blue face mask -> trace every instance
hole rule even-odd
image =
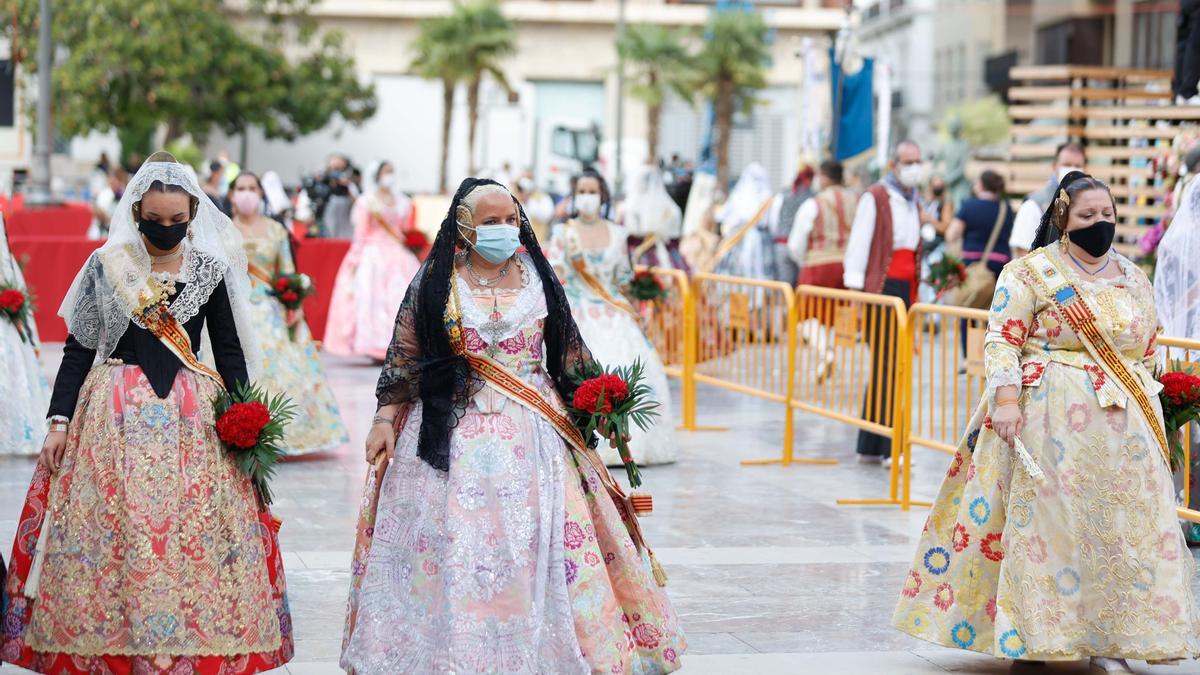
[[[476,241],[473,247],[483,258],[494,264],[499,264],[512,257],[519,246],[519,229],[511,225],[489,225],[475,228],[476,234]]]

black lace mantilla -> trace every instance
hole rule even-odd
[[[419,457],[439,470],[449,471],[451,434],[464,414],[470,400],[482,384],[464,357],[453,354],[443,315],[449,298],[459,236],[455,214],[462,201],[475,189],[484,185],[500,185],[494,181],[470,178],[460,185],[441,225],[430,254],[410,285],[396,319],[395,330],[377,386],[378,406],[408,403],[418,399],[422,402],[422,419],[418,450]],[[532,262],[542,286],[547,308],[544,330],[546,368],[563,400],[570,401],[577,387],[573,376],[593,359],[578,330],[562,287],[540,247],[522,207],[517,203],[521,221],[520,240]]]

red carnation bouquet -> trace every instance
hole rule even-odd
[[[1163,410],[1164,424],[1171,450],[1171,467],[1173,471],[1181,468],[1185,455],[1179,431],[1192,422],[1200,421],[1200,378],[1177,362],[1170,371],[1163,374],[1159,379],[1164,388],[1160,394],[1160,400]]]
[[[25,290],[8,283],[0,283],[0,314],[13,323],[23,341],[32,344],[33,338],[31,323],[33,319],[34,305],[32,299]]]
[[[628,292],[634,298],[640,301],[653,301],[666,296],[666,291],[663,286],[652,272],[643,270],[635,273],[628,286]]]
[[[279,446],[284,437],[284,428],[295,417],[295,409],[291,401],[283,395],[269,396],[259,387],[247,384],[239,386],[234,392],[222,392],[214,402],[218,436],[236,460],[239,468],[251,481],[261,505],[269,505],[274,501],[268,483],[272,476],[275,466],[284,453]]]
[[[295,341],[295,315],[301,308],[305,300],[316,291],[310,277],[306,274],[292,273],[290,274],[278,274],[273,277],[270,292],[273,297],[277,298],[287,311],[287,317],[289,337]]]
[[[414,228],[409,230],[404,233],[404,244],[412,253],[420,258],[429,246],[429,241],[424,233]]]
[[[644,380],[644,366],[639,360],[629,367],[607,370],[594,363],[590,364],[582,375],[572,401],[567,407],[577,425],[584,430],[584,438],[590,438],[598,431],[603,435],[613,434],[620,457],[626,468],[630,486],[637,489],[642,483],[640,473],[628,447],[627,440],[632,424],[645,431],[657,416],[659,403],[650,399],[651,390]]]

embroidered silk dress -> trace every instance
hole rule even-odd
[[[546,418],[511,400],[490,384],[481,381],[451,436],[449,472],[439,471],[416,456],[423,408],[414,385],[403,397],[412,401],[374,507],[363,505],[373,540],[357,551],[353,568],[349,622],[340,665],[359,675],[408,673],[661,673],[678,669],[685,642],[669,600],[653,579],[591,463],[579,461]],[[466,350],[492,358],[540,392],[545,400],[561,410],[561,401],[544,365],[542,326],[548,314],[542,288],[529,257],[522,256],[525,279],[522,290],[471,290],[464,275],[457,280]],[[414,313],[401,310],[396,328],[397,352],[417,356]]]
[[[243,234],[248,262],[257,273],[251,275],[250,307],[257,330],[252,338],[257,339],[263,355],[263,372],[257,383],[272,394],[281,393],[288,395],[297,407],[297,415],[285,430],[284,449],[290,455],[330,451],[348,443],[348,434],[307,324],[302,320],[294,327],[294,338],[290,336],[286,321],[286,309],[270,292],[269,284],[257,275],[272,277],[277,274],[292,274],[295,270],[286,230],[275,222],[264,237],[250,237]]]
[[[603,220],[601,225],[590,226],[571,224],[556,227],[545,253],[561,279],[577,325],[597,361],[609,367],[628,366],[640,359],[645,368],[645,377],[659,406],[659,415],[649,430],[632,429],[629,446],[635,460],[642,465],[669,463],[676,460],[678,448],[674,434],[670,388],[661,358],[633,315],[615,306],[594,289],[576,270],[573,261],[582,260],[594,279],[602,285],[610,297],[630,307],[623,290],[633,276],[626,245],[627,235],[626,229]],[[608,229],[609,243],[602,249],[583,250],[574,227],[603,227]],[[602,459],[610,466],[621,464],[617,451],[606,447],[601,452]]]
[[[4,414],[0,419],[0,455],[34,455],[40,452],[47,428],[45,412],[49,401],[49,386],[40,365],[37,353],[38,338],[36,324],[19,327],[5,317],[0,317],[0,401],[4,401]],[[23,276],[9,249],[3,220],[0,216],[0,283],[27,291]]]
[[[365,356],[379,361],[383,360],[392,337],[396,315],[409,283],[420,265],[418,258],[403,244],[405,233],[414,228],[414,213],[410,202],[397,196],[397,202],[389,207],[372,193],[358,199],[351,214],[354,225],[354,235],[351,248],[342,262],[336,279],[324,341],[325,348],[332,353],[347,356]]]
[[[18,523],[7,587],[10,601],[0,639],[0,660],[52,675],[110,673],[190,673],[231,675],[281,668],[292,656],[291,623],[277,538],[278,522],[259,507],[250,483],[217,438],[212,403],[223,385],[188,368],[139,322],[131,322],[108,360],[94,363],[96,354],[69,335],[49,411],[72,419],[62,465],[55,474],[39,464]],[[217,368],[226,386],[247,379],[245,361],[221,270],[197,250],[186,255],[170,308],[196,347],[205,323],[211,332]],[[88,265],[103,265],[98,255]]]
[[[952,462],[923,533],[893,621],[903,631],[938,644],[1013,658],[1040,660],[1072,660],[1090,656],[1155,660],[1189,658],[1200,652],[1200,616],[1191,590],[1195,567],[1177,523],[1170,471],[1159,444],[1136,403],[1108,378],[1042,285],[1037,270],[1061,269],[1097,315],[1096,326],[1113,338],[1114,346],[1146,392],[1161,422],[1157,383],[1152,375],[1157,327],[1152,290],[1143,272],[1128,260],[1112,253],[1124,276],[1112,280],[1084,281],[1055,245],[1006,266],[998,279],[985,344],[989,400],[1000,385],[1020,385],[1024,425],[1021,439],[1045,480],[1035,480],[1011,448],[990,429],[990,400],[980,404]]]

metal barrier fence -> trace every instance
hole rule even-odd
[[[1159,355],[1165,359],[1164,363],[1171,364],[1178,362],[1189,365],[1193,370],[1200,370],[1200,340],[1160,336],[1157,344],[1163,354]],[[1195,523],[1200,523],[1200,510],[1190,508],[1193,476],[1191,462],[1191,424],[1184,428],[1184,437],[1182,441],[1184,452],[1184,460],[1181,468],[1182,476],[1182,505],[1177,508],[1179,518]]]
[[[663,361],[666,374],[681,379],[681,429],[692,431],[701,430],[696,424],[695,405],[695,383],[694,378],[696,321],[692,285],[685,272],[676,269],[638,266],[636,270],[652,272],[665,290],[665,296],[652,302],[643,302],[639,308],[647,337],[655,347]]]
[[[914,347],[911,392],[911,414],[909,419],[908,442],[950,454],[954,453],[968,421],[984,390],[983,339],[989,314],[982,310],[917,303],[910,310],[909,327],[910,339]]]

